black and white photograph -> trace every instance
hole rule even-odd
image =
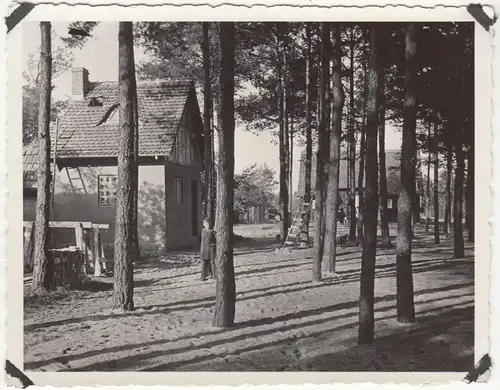
[[[18,183],[18,258],[8,258],[19,266],[19,323],[22,340],[20,370],[35,377],[37,372],[279,372],[374,373],[451,373],[461,381],[487,352],[488,292],[490,193],[490,124],[477,128],[478,103],[490,99],[490,89],[478,100],[477,36],[488,32],[463,8],[464,20],[444,18],[378,20],[366,15],[339,21],[325,11],[303,20],[223,21],[217,20],[185,21],[118,19],[109,21],[97,7],[94,22],[30,14],[8,34],[16,34],[18,65],[19,127],[8,126],[18,141],[17,160],[23,170],[11,181]],[[486,308],[477,305],[479,283]]]

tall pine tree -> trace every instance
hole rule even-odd
[[[332,33],[332,57],[333,61],[332,72],[332,119],[330,135],[329,160],[327,166],[328,179],[327,188],[326,205],[325,209],[326,213],[325,245],[328,255],[328,271],[334,274],[336,263],[336,246],[337,220],[336,216],[337,212],[339,195],[339,175],[340,153],[342,122],[342,114],[344,102],[344,94],[341,76],[342,46],[341,40],[340,25],[333,25]]]
[[[33,280],[32,285],[35,290],[49,290],[53,287],[52,272],[52,260],[49,255],[48,250],[49,224],[50,202],[50,150],[51,146],[50,135],[51,91],[52,69],[51,26],[50,22],[40,22],[41,39],[40,82],[40,100],[38,124],[38,159],[37,182],[37,195],[35,224],[34,247],[34,259]]]
[[[219,327],[228,327],[234,325],[236,293],[233,256],[233,210],[234,196],[233,192],[234,174],[234,137],[235,131],[234,108],[234,99],[235,85],[234,81],[235,29],[234,22],[220,22],[220,45],[221,49],[220,68],[220,117],[219,146],[217,179],[216,230],[216,298],[213,325]]]
[[[397,285],[397,316],[399,322],[413,322],[415,318],[413,282],[411,255],[412,239],[413,235],[412,226],[412,213],[415,172],[413,160],[415,155],[414,147],[415,143],[416,117],[416,77],[417,73],[416,54],[416,43],[417,27],[415,23],[408,23],[405,35],[405,95],[403,109],[403,136],[401,158],[401,187],[398,202],[398,225],[396,271]]]
[[[134,78],[135,67],[133,53],[133,29],[132,22],[120,22],[118,38],[119,44],[119,129],[118,150],[118,176],[114,248],[114,284],[113,299],[115,308],[120,308],[124,310],[134,310],[133,293],[134,288],[133,275],[133,262],[134,248],[133,244],[134,234],[134,209],[135,193],[134,188],[137,179],[133,177],[138,173],[135,167],[135,116],[136,94],[134,87]]]
[[[378,204],[378,175],[377,152],[377,135],[379,120],[379,84],[380,72],[379,67],[380,25],[373,24],[370,33],[370,48],[367,103],[366,150],[366,183],[363,212],[364,230],[362,245],[362,258],[360,286],[358,344],[372,343],[374,335],[374,290],[376,247]]]

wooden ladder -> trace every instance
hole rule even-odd
[[[292,237],[293,235],[297,235],[297,233],[300,233],[303,220],[302,218],[302,214],[306,213],[310,207],[310,203],[301,202],[296,212],[292,223],[289,229],[284,243],[283,248],[288,245],[295,245],[296,241]]]
[[[80,170],[79,167],[66,167],[65,169],[72,189],[74,193],[82,193],[86,194],[87,190]]]

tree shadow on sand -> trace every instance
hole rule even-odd
[[[443,305],[437,310],[433,309],[420,311],[418,321],[411,330],[406,329],[387,336],[378,338],[372,346],[357,347],[355,340],[351,340],[351,347],[346,351],[332,353],[310,359],[302,359],[297,355],[290,369],[300,371],[314,370],[319,371],[463,371],[473,366],[473,320],[474,316],[473,299],[462,303],[470,306],[457,308],[455,304]],[[249,353],[253,362],[266,361],[263,356],[269,356],[271,350],[279,350],[304,338],[322,337],[339,332],[357,327],[357,311],[350,312],[302,322],[282,325],[276,328],[261,330],[230,336],[231,330],[218,330],[209,334],[226,333],[223,338],[204,342],[200,344],[156,350],[138,354],[129,354],[127,357],[98,362],[64,371],[121,371],[136,370],[145,364],[150,359],[158,360],[163,356],[170,356],[196,350],[204,351],[224,344],[226,350],[216,353],[211,353],[187,359],[181,359],[174,362],[141,369],[138,371],[213,371],[213,360],[231,355],[237,355],[240,362],[243,354]],[[467,324],[461,331],[464,336],[464,353],[450,357],[450,352],[438,337],[457,324]],[[280,335],[287,331],[299,330],[310,326],[326,324],[334,325],[320,331],[302,333],[302,336],[294,335],[269,342],[258,342],[259,339],[274,333]],[[121,347],[120,352],[125,348],[141,349],[148,346],[166,344],[177,340],[159,340],[132,346]],[[370,353],[380,356],[384,356],[386,360],[393,360],[392,364],[377,364],[365,356]],[[246,347],[230,348],[231,344],[254,337],[256,342]],[[378,316],[377,321],[394,320],[396,315]],[[394,310],[394,305],[377,310],[378,314]],[[351,318],[352,322],[339,325],[334,321]],[[68,356],[57,361],[67,363],[73,358],[83,358]],[[85,353],[88,357],[90,353],[102,354],[112,352],[102,350]],[[326,311],[335,313],[339,305],[333,305]],[[301,318],[319,313],[297,313]],[[239,324],[234,330],[254,324],[250,322],[245,324]],[[282,322],[284,318],[276,318],[272,323]],[[407,360],[408,364],[401,364],[403,355]],[[199,338],[204,333],[191,336]],[[286,369],[275,367],[274,371]],[[350,306],[357,307],[357,301]]]
[[[146,311],[102,315],[98,314],[84,317],[77,317],[35,324],[25,325],[24,331],[32,331],[52,326],[56,326],[73,323],[79,323],[85,321],[91,321],[104,320],[118,317],[155,315],[172,311],[178,312],[184,310],[195,310],[201,308],[213,307],[215,296],[211,296],[182,301],[170,302],[163,305],[148,306],[136,308]],[[352,270],[339,275],[339,277],[331,278],[325,280],[320,283],[314,283],[310,281],[301,281],[286,285],[274,286],[251,290],[244,291],[237,293],[237,301],[242,301],[272,296],[276,294],[287,294],[332,285],[347,284],[345,283],[359,282],[359,270]],[[434,262],[430,261],[423,261],[419,266],[415,265],[413,269],[414,274],[436,270],[447,269],[452,277],[455,266],[463,263],[456,261],[447,262],[440,260]],[[389,267],[376,270],[376,279],[395,278],[395,265],[388,265]],[[473,264],[467,264],[471,270],[465,271],[468,273],[473,272]],[[144,282],[154,284],[157,280],[153,280]],[[473,285],[472,281],[463,285]],[[446,290],[441,287],[439,291]]]
[[[199,340],[202,336],[211,336],[225,333],[226,335],[221,339],[205,343],[195,348],[210,348],[221,344],[235,342],[250,337],[258,337],[267,335],[274,332],[283,332],[315,325],[328,323],[344,319],[352,318],[357,319],[358,300],[322,307],[297,311],[272,317],[256,318],[238,323],[231,329],[214,329],[180,337],[175,339],[163,340],[119,346],[72,355],[68,355],[35,362],[25,362],[25,369],[35,369],[54,362],[65,362],[119,351],[139,349],[146,347],[183,341],[191,339]],[[417,305],[439,302],[443,302],[443,297],[429,297],[425,299],[418,298],[424,295],[447,291],[451,292],[445,299],[467,299],[462,304],[473,304],[473,292],[464,293],[462,289],[473,287],[472,283],[461,283],[443,287],[420,290],[415,293]],[[133,361],[136,357],[130,356],[131,361],[127,363],[126,359],[116,359],[116,361],[103,361],[76,369],[76,371],[108,370],[113,366],[117,369],[123,369],[135,367]],[[375,302],[378,306],[376,310],[377,315],[394,309],[395,294],[390,294],[376,298]],[[231,336],[232,331],[244,329],[250,329],[261,326],[274,326],[279,326],[272,329],[267,329]],[[186,352],[194,347],[169,348],[165,353],[172,354]],[[357,320],[350,324],[332,328],[332,330],[349,329],[357,326]],[[162,352],[154,351],[144,355],[140,355],[143,359],[162,355]],[[331,314],[324,318],[307,320],[308,317]],[[442,310],[455,306],[451,305],[441,305],[437,310]],[[248,350],[259,350],[259,345],[248,348]],[[285,322],[300,320],[300,323],[289,324]],[[392,315],[387,317],[378,317],[377,321],[386,318],[394,318]],[[416,314],[423,316],[427,311],[420,311]],[[338,311],[348,311],[340,313]],[[379,307],[382,303],[383,307]]]
[[[356,346],[344,351],[325,354],[301,362],[300,367],[290,367],[318,371],[381,371],[402,372],[406,371],[417,372],[440,372],[444,371],[455,372],[469,371],[474,365],[474,309],[472,305],[464,308],[456,308],[440,314],[428,315],[418,318],[418,328],[378,338],[369,346]],[[461,340],[462,348],[450,348],[451,337]],[[450,329],[455,327],[459,328],[450,334]]]

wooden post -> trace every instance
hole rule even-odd
[[[82,241],[83,230],[82,225],[78,223],[78,224],[75,225],[75,241],[76,247],[82,251],[83,251],[83,239]]]
[[[94,276],[97,277],[101,276],[100,254],[99,231],[99,227],[97,226],[93,228],[93,247],[94,269]]]
[[[33,265],[33,258],[32,253],[33,255],[34,233],[34,222],[31,222],[30,225],[25,228],[24,235],[24,251],[23,255],[25,268],[27,265],[30,270],[31,270]]]
[[[85,272],[85,274],[87,274],[87,270],[90,263],[93,259],[94,258],[93,253],[89,245],[90,229],[83,228],[83,245],[84,249],[83,254],[83,260]]]
[[[102,268],[103,270],[107,270],[106,259],[104,249],[103,242],[101,238],[100,231],[99,233],[99,237],[100,251],[100,255],[102,262]]]
[[[83,225],[82,223],[78,223],[75,227],[75,233],[76,245],[81,254],[83,254],[84,258],[84,264],[82,268],[86,274],[85,263],[85,246],[84,242],[85,242]]]

